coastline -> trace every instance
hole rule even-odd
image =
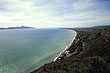
[[[73,29],[67,29],[67,30],[71,30],[75,32],[75,36],[71,42],[68,46],[66,46],[66,48],[53,60],[54,63],[56,61],[61,59],[64,59],[64,58],[71,57],[72,55],[77,56],[80,55],[83,52],[86,43],[85,43],[85,38],[86,38],[86,36],[84,36],[85,35],[80,33],[80,31],[74,30]],[[87,35],[87,34],[86,35]]]
[[[51,67],[52,65],[53,67],[53,63],[60,62],[60,61],[70,57],[73,56],[78,56],[79,55],[84,51],[82,50],[84,46],[80,46],[79,48],[79,45],[83,44],[82,41],[84,39],[81,33],[79,33],[81,32],[74,29],[68,29],[68,28],[65,30],[70,30],[74,32],[75,32],[75,36],[72,40],[69,45],[65,47],[63,51],[61,51],[61,52],[52,62],[45,64],[39,68],[29,73],[34,73],[38,72],[39,73],[39,70],[44,66],[45,68],[45,65],[50,64],[52,64]],[[69,51],[69,53],[68,54],[65,52]],[[81,44],[78,43],[82,42],[81,43]],[[77,43],[77,47],[76,45]],[[45,72],[45,69],[44,70]],[[53,69],[52,68],[52,70],[53,70]]]
[[[64,52],[68,50],[70,47],[70,45],[71,47],[77,35],[77,32],[73,30],[70,30],[75,33],[75,35],[69,45],[65,47],[63,51],[53,60],[54,62],[59,59],[60,59],[60,57],[63,53],[64,55]]]
[[[97,27],[94,27],[90,28],[75,28],[77,29],[70,28],[66,28],[64,29],[73,30],[77,32],[77,35],[74,40],[69,46],[69,49],[67,49],[67,47],[53,60],[56,60],[49,63],[45,64],[39,68],[32,72],[30,73],[85,73],[85,72],[89,73],[87,72],[94,73],[92,72],[97,73],[109,73],[110,71],[110,50],[109,52],[110,48],[110,29],[109,29],[110,27],[102,27],[104,28]],[[68,55],[65,51],[69,51]],[[62,59],[57,59],[60,58]]]

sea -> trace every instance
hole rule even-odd
[[[29,73],[33,71],[43,65],[47,63],[52,62],[59,53],[64,50],[65,47],[68,46],[75,36],[75,31],[64,29],[6,29],[4,30],[0,30],[0,73]]]

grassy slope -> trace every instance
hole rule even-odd
[[[99,27],[89,28],[77,29],[73,29],[78,32],[78,36],[76,37],[85,37],[84,40],[85,45],[84,48],[83,52],[79,55],[78,56],[74,56],[74,55],[70,57],[56,61],[57,62],[53,62],[46,64],[35,71],[31,73],[109,73],[110,67],[110,26],[106,27]],[[74,45],[76,45],[75,43],[73,45],[74,47],[69,49],[71,50],[75,49],[73,48],[77,48],[77,45],[76,47]]]

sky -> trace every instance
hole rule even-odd
[[[95,26],[110,25],[110,0],[0,0],[0,27],[10,27],[23,26],[27,26],[41,28],[45,28],[67,27],[90,27]]]

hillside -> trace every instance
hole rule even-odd
[[[110,26],[105,26],[107,27],[99,27],[87,28],[69,29],[71,30],[75,30],[78,34],[72,45],[68,51],[71,51],[68,53],[73,53],[72,56],[68,57],[65,56],[61,59],[54,62],[49,63],[44,65],[38,69],[30,73],[110,73]]]

